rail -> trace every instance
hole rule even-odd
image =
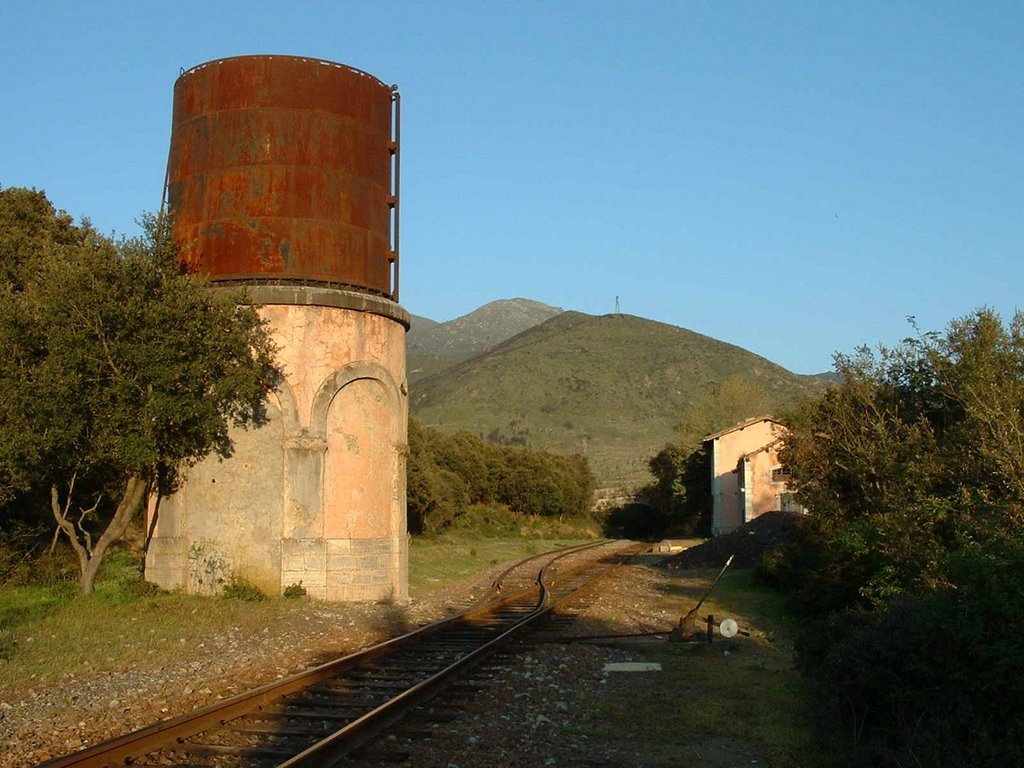
[[[95,768],[136,763],[139,758],[159,752],[164,765],[186,754],[190,765],[200,765],[196,757],[235,758],[242,761],[273,759],[280,768],[335,765],[351,751],[399,720],[410,709],[434,697],[458,675],[475,665],[546,612],[551,601],[554,569],[568,558],[611,543],[606,540],[535,555],[502,572],[482,599],[464,610],[425,625],[410,632],[172,720],[161,722],[44,764],[40,768]],[[582,579],[593,564],[590,560],[558,576],[562,592],[575,590],[573,579]],[[516,587],[515,573],[534,568],[546,559],[532,585]],[[320,724],[298,726],[284,723],[305,718]]]

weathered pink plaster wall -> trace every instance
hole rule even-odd
[[[376,314],[319,306],[269,305],[261,308],[261,313],[271,324],[273,338],[279,347],[278,358],[293,393],[300,427],[309,427],[312,414],[312,402],[323,383],[332,375],[347,365],[356,362],[376,364],[399,386],[405,381],[405,328],[398,322]]]
[[[743,469],[740,464],[743,457],[767,446],[782,436],[785,428],[770,420],[763,419],[750,422],[735,429],[721,432],[708,438],[712,443],[712,478],[713,514],[712,531],[715,536],[733,530],[748,520],[747,513],[748,501],[741,492],[740,482]],[[760,510],[756,515],[768,510],[759,505],[770,504],[767,500],[772,491],[759,489],[765,484],[757,478],[763,478],[768,457],[763,460],[753,456],[748,471],[752,472],[753,483],[747,485],[755,490],[755,496],[749,502]],[[770,487],[771,467],[766,469]],[[763,450],[758,456],[765,454]]]
[[[275,396],[275,416],[268,428],[234,435],[236,454],[224,462],[212,456],[190,470],[181,491],[161,503],[147,557],[147,578],[159,584],[199,592],[214,591],[233,576],[241,576],[272,593],[299,582],[314,597],[336,600],[407,599],[407,545],[405,507],[405,463],[407,436],[404,311],[383,299],[374,299],[386,312],[363,311],[367,298],[336,291],[327,295],[336,305],[267,303],[260,308],[278,347],[278,361],[285,377]]]
[[[781,506],[780,494],[787,489],[787,483],[772,481],[773,471],[780,467],[778,444],[771,444],[766,448],[748,455],[745,472],[744,515],[743,522],[748,522],[767,512],[779,510]]]
[[[397,457],[391,443],[393,439],[386,428],[390,420],[387,398],[379,382],[363,379],[349,384],[337,394],[329,410],[327,424],[328,446],[324,476],[324,536],[328,538],[349,538],[366,539],[393,535],[391,515],[380,514],[382,510],[390,510],[392,502],[392,489],[379,482],[380,476],[394,476]]]

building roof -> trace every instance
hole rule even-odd
[[[782,423],[770,416],[760,416],[758,417],[753,417],[737,423],[729,427],[704,437],[702,442],[707,442],[716,439],[732,432],[740,430],[760,422],[766,421],[781,425]]]
[[[758,448],[743,455],[741,458],[746,459],[754,456],[762,452],[766,452],[778,445],[782,443],[783,439],[781,437],[775,439],[768,443]]]

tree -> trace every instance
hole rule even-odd
[[[81,244],[85,239],[95,234],[87,222],[82,227],[76,227],[71,216],[54,208],[43,192],[32,189],[16,188],[0,189],[0,283],[9,284],[17,290],[24,286],[28,271],[37,254],[54,246],[72,246]]]
[[[462,479],[465,484],[469,503],[488,503],[494,500],[494,493],[491,464],[501,460],[502,452],[500,447],[488,444],[468,432],[461,431],[451,435],[436,432],[432,437],[431,444],[433,458],[439,468],[450,471]]]
[[[813,511],[809,526],[825,560],[810,569],[807,594],[832,595],[842,603],[883,601],[909,590],[930,589],[947,582],[946,561],[967,542],[985,541],[995,533],[1024,534],[1024,356],[1024,315],[1018,313],[1007,326],[992,310],[983,309],[949,324],[945,334],[920,334],[891,349],[862,350],[835,358],[840,383],[794,416],[780,457],[793,473],[792,485],[800,502]]]
[[[0,243],[18,242],[17,249],[0,247],[0,254],[17,256],[3,265],[7,277],[0,286],[0,499],[34,488],[49,488],[51,514],[79,557],[81,593],[89,594],[106,549],[123,535],[150,493],[166,494],[175,488],[181,469],[212,453],[231,455],[231,426],[258,426],[265,421],[265,399],[280,377],[273,361],[274,348],[260,318],[242,294],[214,292],[200,280],[183,274],[166,231],[153,217],[146,218],[146,236],[116,243],[83,225],[74,237],[47,237],[47,231],[63,232],[64,215],[56,215],[57,225],[39,216],[32,238],[10,228],[0,231]],[[42,193],[0,189],[0,210],[46,199]],[[13,218],[0,212],[0,224]]]
[[[710,532],[712,507],[709,456],[702,438],[748,417],[763,415],[771,411],[772,397],[764,388],[740,374],[733,373],[727,376],[719,383],[687,405],[677,426],[678,440],[665,446],[647,461],[653,480],[642,490],[650,506],[634,505],[620,515],[626,525],[648,536],[658,536],[670,532],[690,534]]]
[[[1024,316],[1019,312],[1007,323],[987,308],[949,323],[944,333],[918,333],[895,347],[837,356],[838,385],[794,415],[782,453],[799,500],[810,509],[797,542],[768,559],[763,572],[792,589],[810,616],[798,646],[798,660],[823,698],[850,727],[833,730],[858,734],[860,759],[850,764],[985,766],[1020,764],[1024,758],[1024,730],[1017,715],[1024,706],[1024,654],[1014,639],[1024,632]]]
[[[408,439],[409,453],[407,465],[407,522],[410,533],[437,533],[452,523],[465,509],[468,503],[467,484],[456,472],[439,465],[436,459],[438,442],[443,442],[443,436],[435,430],[421,426],[417,420],[410,418],[408,425]]]
[[[643,489],[654,515],[651,526],[651,535],[662,535],[668,532],[692,534],[697,533],[707,534],[710,530],[712,501],[710,493],[711,476],[707,446],[701,444],[689,451],[680,444],[668,444],[647,462],[654,480]]]
[[[452,524],[473,505],[504,505],[514,514],[561,517],[587,515],[591,509],[595,481],[586,458],[578,455],[566,456],[490,444],[467,432],[449,435],[409,419],[408,500],[408,527],[411,532],[435,533]]]
[[[773,399],[763,387],[740,374],[731,374],[685,407],[678,428],[681,448],[689,452],[699,448],[704,437],[747,418],[764,415],[772,410]]]

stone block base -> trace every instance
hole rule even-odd
[[[371,539],[282,539],[282,590],[292,585],[301,585],[311,597],[335,601],[385,601],[405,602],[408,598],[407,590],[408,558],[407,539],[403,537]]]
[[[162,537],[152,539],[149,543],[146,555],[145,574],[146,580],[156,584],[163,589],[170,590],[180,588],[185,585],[187,576],[187,541],[181,537]]]

